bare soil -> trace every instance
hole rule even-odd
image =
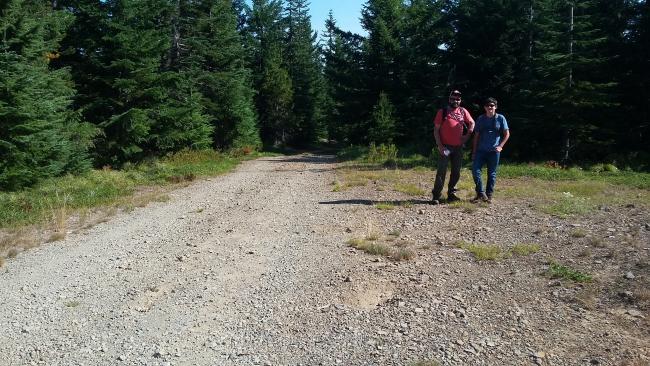
[[[605,207],[588,215],[563,219],[538,212],[525,200],[498,196],[493,204],[470,207],[428,204],[428,196],[413,197],[369,184],[333,192],[337,165],[332,156],[305,154],[295,156],[266,158],[244,163],[232,174],[196,182],[169,193],[169,199],[117,214],[109,220],[71,233],[63,240],[19,253],[0,268],[0,365],[552,365],[650,365],[650,285],[650,211],[634,203]],[[538,244],[540,251],[527,255],[507,255],[495,260],[478,260],[458,242],[498,246],[505,253],[517,244]],[[347,240],[369,238],[390,248],[408,250],[415,257],[399,261],[350,248]],[[550,276],[551,261],[592,276],[594,280],[583,283]],[[376,202],[398,204],[394,210],[378,210]]]

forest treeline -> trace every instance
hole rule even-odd
[[[429,154],[433,145],[432,118],[436,110],[445,104],[450,88],[463,90],[464,105],[476,117],[484,97],[493,96],[499,100],[499,110],[507,116],[514,137],[504,153],[517,160],[607,160],[646,170],[650,159],[645,140],[649,133],[650,6],[643,0],[461,0],[367,0],[359,20],[368,34],[360,35],[340,29],[332,12],[321,35],[312,30],[307,0],[0,0],[0,81],[0,189],[17,189],[53,176],[106,166],[117,167],[186,149],[255,149],[274,146],[309,146],[324,139],[344,144],[395,143],[402,151]]]

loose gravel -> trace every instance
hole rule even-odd
[[[391,211],[378,211],[371,203],[405,198],[396,193],[375,191],[365,187],[333,193],[336,164],[332,156],[304,154],[295,156],[266,158],[245,162],[232,174],[196,182],[171,193],[171,199],[119,214],[109,221],[69,235],[65,240],[35,248],[6,263],[0,271],[0,365],[417,365],[646,365],[650,360],[647,303],[639,300],[650,276],[648,211],[636,207],[608,208],[581,221],[560,219],[535,212],[525,203],[504,200],[474,212],[428,205],[424,199]],[[539,243],[542,251],[530,256],[480,262],[454,244],[458,240],[507,246],[527,242]],[[394,261],[351,249],[345,241],[377,233],[389,245],[412,248],[417,256],[409,261]],[[598,285],[573,284],[546,276],[549,255],[599,275]],[[575,256],[590,238],[570,239],[577,226],[601,238],[588,256]]]

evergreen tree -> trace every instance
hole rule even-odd
[[[64,65],[68,62],[82,66],[74,77],[82,87],[82,96],[79,100],[86,116],[103,129],[103,137],[96,142],[96,158],[98,163],[116,165],[187,148],[204,148],[210,146],[211,128],[200,104],[200,96],[188,75],[181,72],[177,66],[179,54],[178,2],[173,4],[166,0],[119,0],[95,2],[84,0],[68,0],[72,9],[80,14],[79,21],[72,29],[76,32],[69,36],[70,58],[62,60]],[[92,71],[90,75],[84,75],[82,71]],[[96,25],[88,20],[98,20]]]
[[[539,14],[536,24],[539,30],[533,50],[533,62],[536,74],[532,88],[539,108],[534,111],[539,121],[544,121],[543,130],[537,130],[539,151],[568,162],[577,151],[576,146],[586,154],[592,154],[595,142],[592,138],[592,131],[598,128],[598,121],[591,118],[604,108],[614,107],[609,95],[614,84],[602,79],[598,74],[605,62],[607,52],[604,48],[605,35],[599,27],[595,1],[572,2],[564,0],[549,0],[540,4]]]
[[[370,93],[367,100],[369,109],[373,106],[382,92],[387,94],[389,98],[399,105],[403,97],[402,93],[400,61],[403,50],[403,27],[404,7],[401,0],[368,0],[363,8],[361,21],[364,28],[369,34],[364,44],[365,62],[367,81],[367,87]],[[403,131],[402,127],[397,130]]]
[[[253,102],[253,93],[250,83],[250,73],[246,68],[241,38],[237,31],[237,18],[232,9],[232,3],[227,0],[218,0],[214,1],[183,1],[181,16],[181,37],[185,48],[181,52],[181,68],[191,75],[203,97],[202,104],[214,130],[214,141],[217,147],[241,147],[246,146],[256,148],[261,144]]]
[[[58,48],[61,37],[72,20],[69,14],[51,9],[51,5],[41,1],[21,0],[8,0],[0,3],[0,32],[2,36],[0,43],[0,83],[3,87],[0,95],[0,188],[15,189],[32,184],[42,179],[70,172],[77,172],[87,169],[90,165],[87,153],[95,129],[81,121],[79,114],[69,108],[75,92],[66,69],[50,70],[48,63],[59,56]]]
[[[324,51],[324,76],[326,81],[328,106],[327,111],[327,122],[330,138],[351,143],[367,143],[367,121],[371,120],[370,110],[366,102],[368,92],[365,86],[363,44],[364,38],[356,34],[345,32],[338,28],[332,14],[326,23],[326,33],[327,45]]]
[[[619,7],[627,10],[622,18],[625,23],[624,31],[618,33],[608,32],[608,34],[622,34],[620,54],[622,57],[613,59],[616,63],[607,70],[622,72],[619,85],[621,109],[614,111],[617,115],[609,117],[608,122],[616,121],[614,128],[618,134],[613,148],[619,154],[627,152],[631,152],[632,157],[646,169],[650,168],[650,155],[647,148],[647,139],[650,135],[650,72],[650,47],[650,2],[631,0],[625,2],[624,7]],[[633,116],[633,118],[620,118],[622,111],[625,116]]]
[[[293,95],[290,76],[283,64],[283,58],[282,53],[284,48],[282,43],[283,29],[281,2],[276,0],[253,0],[251,14],[248,27],[252,40],[252,65],[254,86],[258,93],[255,98],[255,102],[259,118],[260,133],[263,143],[268,146],[273,146],[286,143],[290,129],[289,120],[291,113]]]
[[[290,133],[293,144],[298,145],[310,144],[316,141],[318,137],[324,135],[322,109],[321,78],[318,49],[314,45],[316,36],[312,34],[310,19],[308,12],[308,2],[304,0],[287,0],[286,23],[287,24],[285,61],[291,80],[293,99],[293,105],[291,119]]]
[[[453,36],[452,28],[449,23],[449,16],[445,10],[445,1],[412,0],[405,9],[404,28],[403,32],[404,46],[401,55],[401,72],[400,76],[402,101],[400,106],[403,136],[400,142],[404,144],[409,144],[418,152],[428,154],[431,150],[435,142],[433,138],[433,118],[438,108],[446,104],[449,91],[448,78],[450,67],[448,61],[449,48],[442,45],[449,45]]]
[[[386,93],[381,92],[377,104],[374,108],[373,113],[373,121],[372,126],[369,132],[369,138],[371,142],[378,144],[392,143],[395,135],[395,123],[394,108],[389,99]]]

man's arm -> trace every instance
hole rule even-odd
[[[477,130],[476,133],[474,135],[472,146],[472,160],[474,160],[476,155],[477,147],[480,134]]]
[[[501,141],[500,144],[494,149],[498,152],[501,152],[504,146],[508,140],[510,136],[509,128],[508,130],[504,130],[503,136]]]
[[[434,119],[434,137],[439,153],[442,154],[444,149],[444,146],[441,141],[440,136],[440,126],[441,128],[443,122],[442,119],[442,110],[438,110]]]
[[[434,136],[438,150],[440,154],[443,154],[444,147],[442,143],[441,144],[440,134],[439,129],[440,131],[440,127],[439,125],[435,125],[434,128]]]

